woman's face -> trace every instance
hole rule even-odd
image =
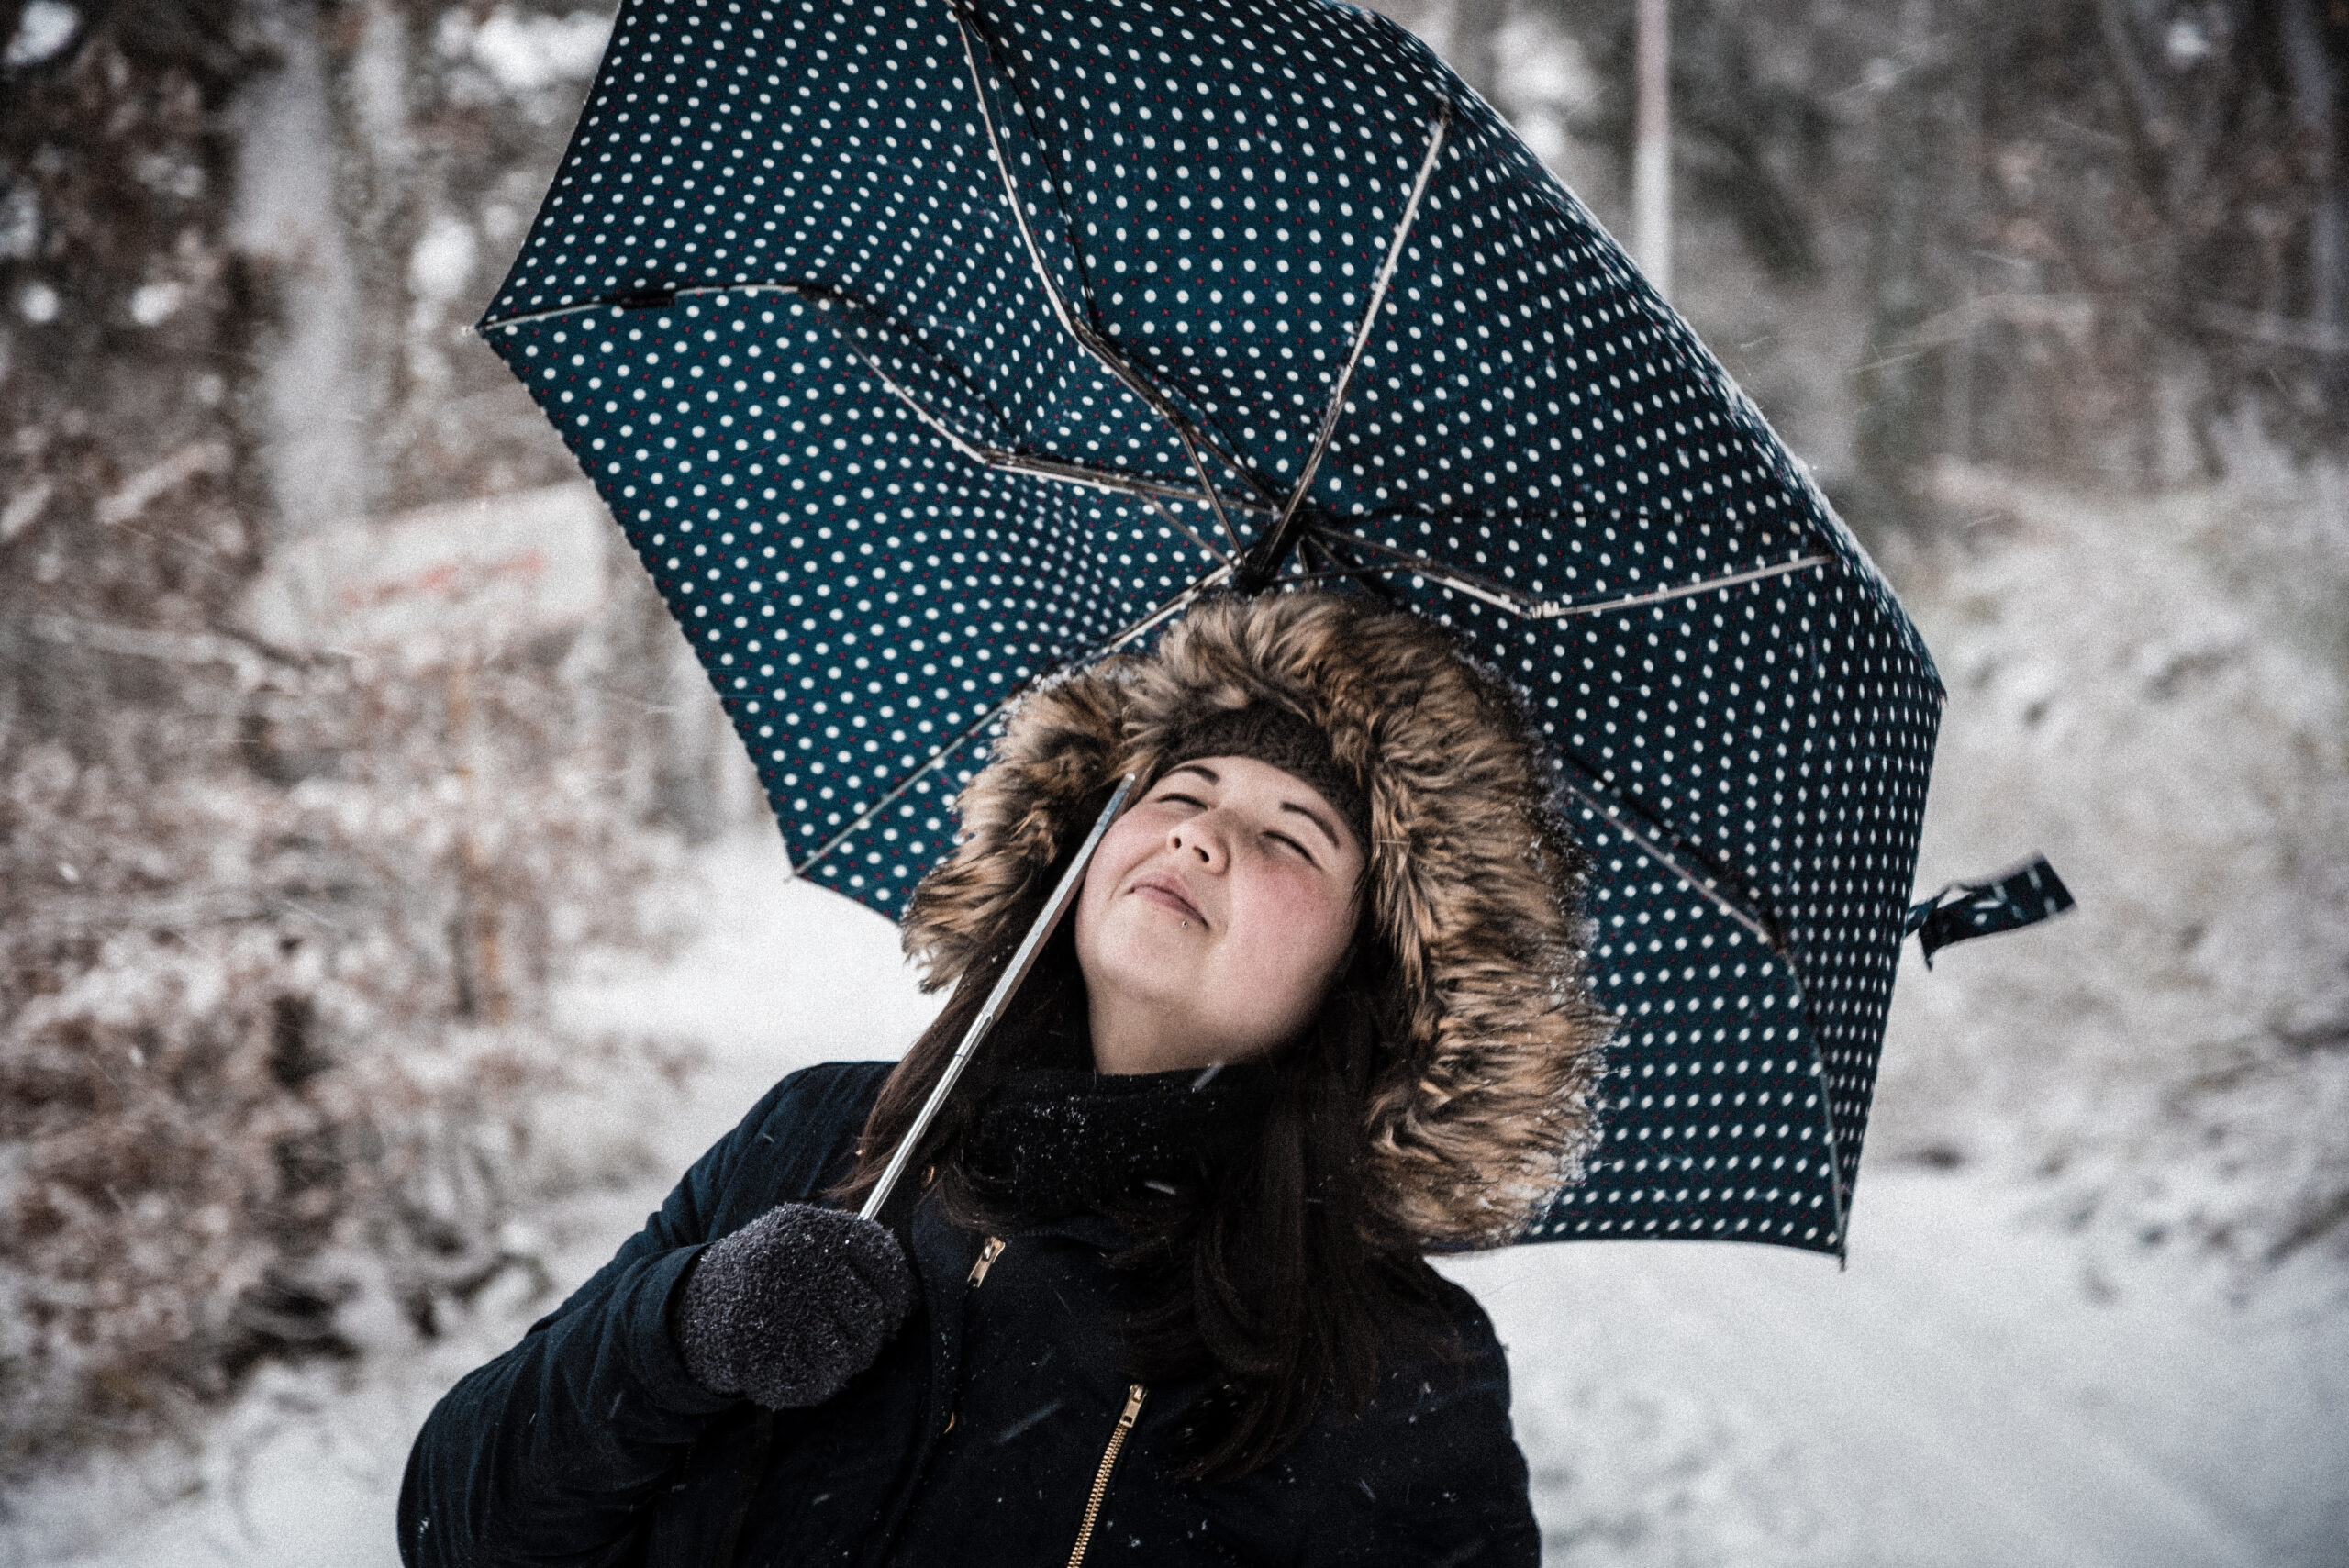
[[[1213,757],[1190,761],[1170,771],[1109,828],[1087,872],[1075,915],[1075,946],[1086,987],[1096,1067],[1105,1073],[1139,1073],[1234,1062],[1267,1051],[1297,1034],[1318,1008],[1353,938],[1364,852],[1345,821],[1314,788],[1278,768],[1247,757]]]

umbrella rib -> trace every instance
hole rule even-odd
[[[860,346],[842,338],[845,346],[862,361],[869,373],[963,457],[981,466],[1134,495],[1150,502],[1155,495],[1195,501],[1203,499],[1199,492],[1168,483],[1073,462],[978,445],[962,436],[882,369],[877,361]]]
[[[1347,581],[1365,590],[1389,609],[1400,607],[1397,597],[1387,584],[1377,580],[1377,571],[1364,568],[1357,562],[1350,563],[1348,558],[1341,554],[1328,535],[1318,530],[1308,533],[1300,543],[1300,557],[1310,548],[1329,562],[1332,571],[1307,574],[1301,581],[1337,580]]]
[[[610,299],[599,299],[549,308],[491,320],[484,319],[471,329],[481,335],[500,328],[512,328],[602,308],[622,309],[626,307]]]
[[[898,800],[920,780],[937,769],[968,740],[996,719],[1008,706],[1030,689],[1030,683],[1023,682],[941,748],[876,802],[837,832],[807,859],[793,865],[794,873],[803,877],[848,840]]]
[[[1234,559],[1217,548],[1205,538],[1183,523],[1154,496],[1146,495],[1142,498],[1146,506],[1170,526],[1179,531],[1211,557],[1230,566],[1236,565]]]
[[[1804,1021],[1806,1037],[1810,1047],[1820,1105],[1825,1156],[1831,1180],[1831,1195],[1835,1209],[1837,1255],[1843,1267],[1848,1268],[1848,1196],[1841,1163],[1841,1143],[1824,1059],[1808,1008],[1808,996],[1798,971],[1790,959],[1787,960],[1790,981],[1794,987],[1798,1015]]]
[[[1569,778],[1560,780],[1566,791],[1606,821],[1619,834],[1674,872],[1682,881],[1762,941],[1767,948],[1791,965],[1791,957],[1781,936],[1764,918],[1720,888],[1717,879],[1688,864],[1686,859],[1652,834],[1642,831],[1597,793],[1583,788]]]
[[[1594,792],[1564,779],[1564,786],[1623,836],[1675,872],[1680,878],[1791,963],[1784,940],[1767,920],[1720,887],[1719,879],[1688,863],[1686,857],[1655,835],[1641,830]],[[1425,567],[1431,574],[1448,575],[1415,556],[1412,567],[1355,567],[1348,571],[1330,548],[1332,541],[1368,543],[1331,529],[1315,529],[1311,541],[1341,569],[1333,573],[1308,573],[1300,579],[1308,582]],[[1753,579],[1758,573],[1744,573],[1675,592],[1671,596]],[[1516,607],[1490,594],[1476,594],[1508,609]],[[1587,608],[1621,607],[1620,600]],[[1597,784],[1596,771],[1578,763],[1592,774]],[[1785,565],[1767,574],[1793,569]]]
[[[920,780],[941,766],[957,750],[1052,674],[1113,653],[1178,613],[1231,573],[1230,565],[1217,566],[1145,616],[1134,621],[1089,651],[1063,661],[1047,673],[1020,682],[999,701],[937,751],[886,794],[837,832],[805,860],[794,863],[794,873],[802,877],[897,801]]]
[[[1397,571],[1401,568],[1351,566],[1338,565],[1329,570],[1307,572],[1294,578],[1295,581],[1308,583],[1320,582],[1346,582],[1358,584],[1364,586],[1375,586],[1370,580],[1379,575]]]
[[[1072,462],[980,445],[964,439],[885,371],[874,357],[842,333],[841,340],[881,384],[965,458],[983,466],[1133,494],[1148,498],[1154,494],[1189,500],[1201,499],[1198,493],[1178,485]],[[854,305],[847,296],[818,285],[767,284],[755,287],[797,291],[827,311],[841,305]]]
[[[1848,1246],[1848,1199],[1841,1166],[1839,1132],[1835,1126],[1831,1095],[1798,967],[1783,934],[1720,887],[1717,879],[1690,865],[1673,848],[1628,821],[1599,795],[1562,777],[1563,787],[1617,832],[1675,873],[1681,881],[1759,940],[1785,964],[1813,1061],[1821,1108],[1824,1151],[1835,1210],[1836,1238],[1841,1256]]]
[[[1061,292],[1031,229],[989,104],[973,27],[960,0],[953,0],[952,10],[962,40],[989,151],[1002,181],[1014,224],[1058,325],[1172,428],[1197,476],[1213,512],[1236,552],[1244,548],[1228,516],[1200,451],[1203,446],[1235,473],[1249,479],[1248,471],[1177,410],[1086,323],[1078,320]]]
[[[1146,616],[1137,619],[1099,647],[1091,657],[1099,658],[1119,651],[1181,612],[1202,595],[1230,575],[1233,569],[1228,562],[1201,576],[1174,596]]]
[[[841,343],[863,362],[869,373],[963,457],[980,466],[1141,496],[1163,496],[1188,501],[1213,500],[1212,495],[1163,481],[976,444],[961,435],[881,368],[872,354],[842,334]],[[819,284],[785,283],[746,283],[722,285],[692,285],[669,291],[669,299],[729,293],[782,293],[803,298],[825,309],[856,304],[851,297]],[[639,308],[618,300],[599,300],[485,322],[483,330],[517,326],[601,308]]]
[[[1269,547],[1277,550],[1285,542],[1288,525],[1303,505],[1319,466],[1334,437],[1353,378],[1367,349],[1400,259],[1405,243],[1430,185],[1446,140],[1451,120],[1451,105],[1446,101],[1432,120],[1427,150],[1369,293],[1369,301],[1353,338],[1349,354],[1335,381],[1319,430],[1304,462],[1299,476],[1268,539]]]
[[[1357,569],[1364,573],[1408,572],[1438,580],[1470,596],[1530,619],[1554,620],[1647,606],[1833,563],[1831,555],[1809,555],[1686,584],[1601,601],[1578,604],[1536,600],[1505,587],[1394,546],[1327,528],[1320,530],[1325,536],[1397,558],[1397,564],[1385,567],[1364,566]]]

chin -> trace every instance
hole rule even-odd
[[[1086,922],[1077,932],[1076,948],[1080,967],[1089,986],[1106,984],[1138,995],[1179,995],[1183,987],[1194,983],[1195,959],[1178,929],[1178,917],[1153,908],[1111,911],[1097,923]]]

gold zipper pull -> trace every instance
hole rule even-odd
[[[1068,1568],[1081,1568],[1100,1513],[1112,1473],[1121,1450],[1136,1422],[1146,1394],[1145,1386],[1138,1383],[1130,1385],[1127,1400],[1100,1462],[1068,1563]]]
[[[1005,1249],[1008,1243],[1003,1238],[990,1236],[985,1241],[968,1276],[967,1284],[974,1288],[982,1284],[990,1268]]]

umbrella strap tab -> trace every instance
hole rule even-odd
[[[2074,907],[2075,900],[2044,856],[2038,855],[2013,870],[1979,882],[1952,884],[1909,909],[1902,935],[1916,934],[1929,970],[1937,951],[1958,942],[2016,929],[2043,921]]]

